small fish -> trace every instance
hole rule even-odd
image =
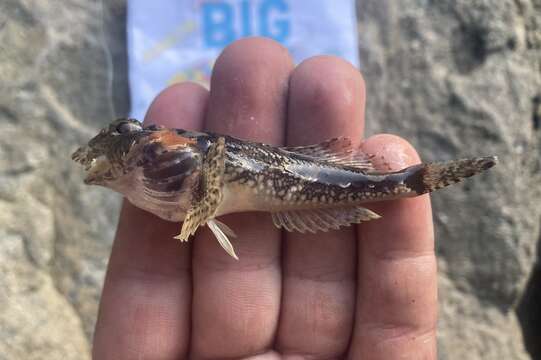
[[[270,212],[275,225],[288,231],[309,232],[325,231],[379,218],[377,214],[361,205],[365,203],[421,195],[444,187],[493,167],[497,161],[495,156],[414,165],[399,171],[378,171],[372,164],[373,157],[353,148],[348,138],[336,138],[315,145],[292,147],[277,147],[237,139],[229,136],[176,129],[169,129],[154,125],[143,127],[139,121],[132,119],[119,119],[100,131],[87,145],[78,149],[71,157],[84,166],[87,173],[85,183],[107,187],[122,194],[133,204],[166,220],[183,223],[180,234],[175,238],[186,242],[200,226],[207,225],[228,254],[238,259],[229,238],[236,236],[228,226],[216,219],[220,215],[248,211]]]

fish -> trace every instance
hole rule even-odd
[[[86,174],[84,180],[86,184],[106,187],[121,194],[136,206],[168,221],[182,222],[180,233],[174,238],[185,242],[202,226],[208,226],[224,250],[234,258],[239,259],[229,238],[236,238],[235,232],[217,218],[222,215],[250,211],[269,212],[275,226],[290,232],[310,233],[323,232],[378,219],[380,215],[365,207],[365,203],[417,196],[435,191],[492,168],[497,162],[497,156],[489,156],[413,165],[398,171],[386,171],[375,169],[373,155],[366,154],[353,146],[351,140],[345,137],[337,138],[306,146],[280,147],[239,139],[225,135],[179,129],[171,129],[156,125],[143,126],[137,119],[123,118],[114,121],[103,129],[84,146],[77,149],[71,158],[84,167]]]

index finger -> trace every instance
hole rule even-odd
[[[180,232],[180,224],[164,221],[151,214],[139,209],[125,201],[121,214],[118,228],[111,255],[101,300],[94,340],[93,354],[96,359],[177,358],[186,357],[189,345],[191,294],[191,257],[189,244],[181,244],[172,238]],[[151,106],[146,121],[170,127],[180,127],[197,130],[202,127],[208,92],[200,86],[188,83],[171,86],[160,94]]]

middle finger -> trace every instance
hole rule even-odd
[[[233,260],[221,249],[213,235],[205,228],[196,237],[194,244],[193,274],[194,279],[192,352],[195,358],[238,358],[260,353],[272,345],[278,320],[281,292],[280,246],[280,231],[274,228],[269,216],[257,212],[225,216],[222,220],[234,230],[238,237],[231,240],[239,255],[240,261]],[[212,78],[206,128],[210,131],[277,145],[283,143],[289,73],[293,66],[286,49],[273,41],[257,39],[241,40],[226,48],[217,61]]]

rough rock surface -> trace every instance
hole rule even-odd
[[[370,133],[385,131],[399,134],[413,142],[426,160],[481,154],[498,154],[502,163],[487,176],[433,196],[440,267],[441,318],[439,336],[441,359],[527,359],[516,311],[536,259],[535,246],[539,236],[541,206],[540,171],[541,113],[541,2],[537,0],[402,0],[360,0],[358,8],[361,58],[368,89],[367,119]],[[69,153],[113,117],[127,114],[128,104],[124,26],[125,6],[122,0],[91,2],[82,0],[58,1],[2,0],[0,8],[0,359],[89,359],[90,343],[106,264],[117,218],[119,198],[102,189],[83,187],[80,172],[69,160]],[[523,328],[530,331],[541,326],[529,315],[537,302],[522,301]],[[538,294],[534,281],[527,293]]]
[[[90,341],[100,292],[119,207],[119,198],[106,191],[96,188],[83,188],[81,171],[73,166],[69,157],[73,150],[113,117],[111,101],[111,67],[109,55],[104,46],[105,35],[112,40],[117,32],[108,30],[108,15],[116,8],[103,9],[100,2],[74,1],[45,1],[3,0],[0,5],[0,280],[0,359],[85,359],[90,357]],[[120,38],[116,43],[122,47],[123,42]]]
[[[516,311],[516,307],[524,291],[536,257],[535,247],[538,239],[541,213],[540,154],[541,137],[539,100],[541,96],[541,2],[537,0],[446,0],[442,1],[408,0],[399,2],[390,0],[361,0],[358,9],[361,60],[367,85],[367,121],[370,133],[389,132],[399,134],[412,142],[425,160],[447,159],[472,155],[497,154],[501,161],[497,168],[478,179],[433,195],[440,274],[440,300],[439,350],[441,359],[527,359]]]

